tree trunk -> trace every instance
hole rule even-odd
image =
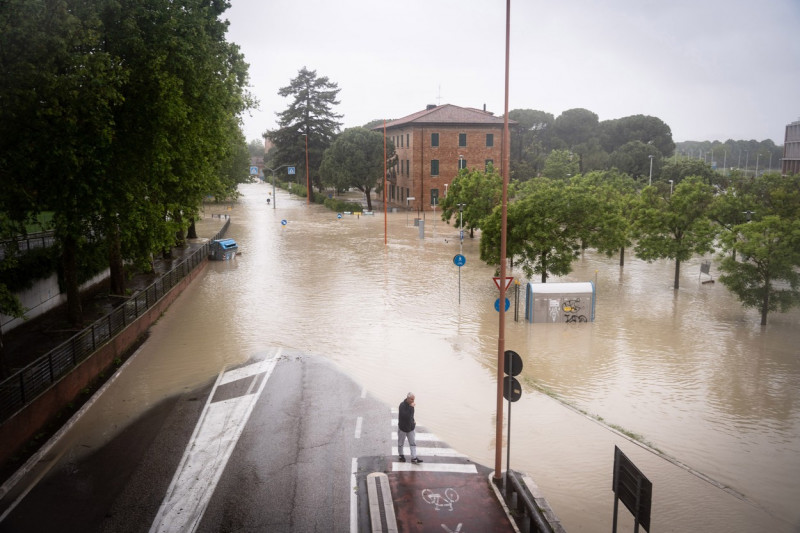
[[[675,268],[674,289],[677,290],[679,289],[679,285],[680,265],[680,260],[676,259],[675,266]]]
[[[111,229],[108,240],[108,257],[110,273],[109,282],[109,293],[115,295],[124,295],[125,287],[125,281],[124,268],[121,251],[120,235],[118,226],[114,225]]]
[[[80,289],[78,279],[77,252],[77,242],[75,238],[70,236],[65,238],[62,242],[63,249],[62,254],[62,265],[67,298],[67,317],[70,323],[76,327],[80,327],[83,321]]]
[[[373,210],[372,206],[371,193],[371,188],[369,187],[365,187],[365,194],[367,202],[367,208],[368,212]]]
[[[620,253],[619,266],[622,267],[624,266],[625,256],[625,247],[621,247],[620,249]]]
[[[771,282],[769,278],[765,282],[765,292],[761,310],[761,325],[766,327],[767,323],[767,318],[769,310],[769,302],[770,298]]]
[[[182,214],[177,212],[176,217],[176,221],[178,222],[179,228],[175,234],[175,246],[180,248],[184,247],[186,243],[185,240],[184,231],[182,228]]]
[[[196,221],[197,220],[193,219],[188,229],[188,233],[187,238],[192,239],[196,239],[198,238],[196,228]]]

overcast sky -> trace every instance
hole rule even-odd
[[[671,127],[674,140],[771,139],[782,145],[786,124],[800,119],[800,0],[511,0],[511,27],[509,109],[539,109],[556,115],[570,108],[587,108],[604,120],[639,114],[657,116]],[[223,16],[230,21],[228,40],[239,45],[250,67],[250,90],[261,102],[243,121],[248,141],[277,126],[276,113],[287,108],[291,100],[277,94],[304,66],[338,84],[343,127],[360,126],[373,119],[395,119],[424,109],[427,104],[449,104],[486,109],[502,116],[504,104],[505,1],[498,0],[231,0],[232,8]]]

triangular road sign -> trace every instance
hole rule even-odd
[[[508,289],[513,281],[514,277],[506,277],[505,280],[505,290],[509,290]],[[499,277],[493,277],[494,282],[498,289],[499,291],[500,289],[500,282],[501,278]]]

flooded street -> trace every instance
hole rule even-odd
[[[756,310],[744,310],[721,283],[701,284],[699,258],[682,265],[681,290],[673,291],[673,262],[643,263],[628,250],[626,267],[620,269],[617,259],[587,253],[563,281],[594,281],[597,289],[596,322],[581,324],[532,324],[524,321],[524,285],[520,287],[519,322],[514,321],[514,292],[506,319],[505,348],[517,351],[524,360],[522,399],[512,406],[511,468],[528,473],[538,484],[568,531],[609,531],[613,514],[612,472],[614,445],[618,445],[653,483],[652,524],[653,531],[800,531],[800,313],[770,314],[768,327],[761,328]],[[279,190],[276,208],[265,203],[271,185],[243,185],[241,201],[229,212],[233,220],[226,236],[237,240],[242,253],[232,262],[212,262],[157,323],[139,353],[70,434],[61,453],[71,455],[95,448],[163,398],[208,382],[227,364],[240,363],[275,346],[287,353],[314,353],[328,357],[374,395],[394,408],[412,390],[417,397],[416,421],[480,464],[494,466],[495,405],[498,322],[494,269],[479,262],[478,239],[464,239],[459,304],[459,273],[452,257],[459,252],[458,229],[426,214],[424,240],[412,223],[416,213],[389,213],[387,246],[384,242],[384,216],[342,216]],[[620,505],[620,530],[632,530],[630,514]],[[646,443],[638,446],[626,433]]]

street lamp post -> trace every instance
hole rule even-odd
[[[462,203],[458,203],[457,205],[459,209],[460,219],[460,250],[459,254],[463,256],[463,209],[466,204]],[[459,267],[459,279],[458,283],[459,289],[458,293],[459,295],[459,305],[461,302],[461,267]]]
[[[272,175],[273,196],[272,200],[273,208],[274,210],[276,207],[276,190],[275,185],[276,187],[275,179],[276,181],[275,172],[282,168],[292,166],[291,164],[285,164],[273,169],[266,168],[271,171]]]
[[[673,191],[673,180],[670,179],[669,181],[670,187],[670,199]]]
[[[310,204],[310,196],[311,192],[310,185],[309,160],[308,149],[308,133],[301,134],[305,137],[305,152],[307,181],[307,205]]]
[[[650,162],[649,181],[649,185],[652,185],[652,176],[653,164],[653,160],[654,156],[653,155],[649,155]]]

